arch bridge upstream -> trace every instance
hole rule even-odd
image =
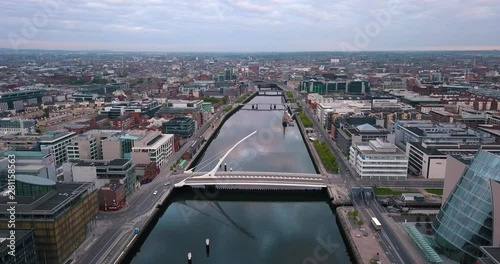
[[[184,172],[180,177],[185,176],[185,179],[176,184],[175,187],[192,186],[192,187],[209,186],[218,186],[224,188],[259,189],[319,189],[327,187],[326,178],[319,174],[297,173],[275,172],[246,172],[227,170],[227,165],[224,165],[224,171],[218,171],[227,156],[241,143],[257,133],[257,130],[250,134],[239,141],[228,150],[219,160],[215,167],[210,172],[193,172],[193,168]]]

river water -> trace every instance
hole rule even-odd
[[[187,263],[187,253],[192,252],[193,264],[224,264],[228,263],[241,264],[312,264],[319,263],[342,264],[350,263],[350,259],[336,221],[336,216],[329,204],[327,195],[323,192],[315,191],[267,192],[203,190],[185,188],[175,190],[170,201],[132,261],[133,264],[152,263]],[[213,158],[253,131],[258,130],[257,136],[252,137],[235,149],[225,161],[235,171],[296,172],[315,173],[315,169],[297,127],[287,127],[284,131],[281,123],[283,111],[252,111],[240,110],[226,121],[216,138],[212,141],[199,165],[208,165],[204,168],[198,167],[198,171],[208,171],[217,162]],[[250,103],[281,103],[281,97],[256,97]],[[210,247],[207,255],[205,244],[205,238],[210,238]]]
[[[276,96],[257,96],[250,101],[249,104],[259,104],[259,111],[252,111],[252,106],[246,105],[227,120],[216,136],[206,150],[203,156],[196,167],[196,171],[209,171],[215,166],[219,158],[230,148],[236,143],[254,131],[258,131],[255,135],[249,138],[236,147],[225,160],[228,170],[239,171],[287,172],[316,173],[316,170],[304,143],[299,130],[297,126],[291,127],[283,128],[282,123],[282,118],[284,113],[282,103],[282,97]],[[276,104],[276,108],[281,110],[268,111],[270,107],[268,104]]]

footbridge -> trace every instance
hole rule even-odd
[[[182,175],[177,176],[185,179],[173,185],[176,187],[191,186],[195,187],[204,186],[224,186],[254,188],[270,187],[279,188],[318,189],[326,187],[327,185],[323,176],[319,174],[296,173],[278,172],[247,172],[227,171],[227,165],[222,170],[222,164],[231,151],[244,141],[258,132],[254,131],[231,147],[219,160],[215,167],[210,172],[193,172],[193,168],[184,172]]]
[[[246,110],[265,111],[284,110],[286,110],[290,108],[289,104],[283,103],[249,103],[245,104],[236,104],[236,106],[244,106],[239,110]]]
[[[256,188],[267,187],[291,189],[320,189],[327,186],[325,177],[319,174],[296,173],[274,172],[248,172],[234,171],[230,172],[220,171],[213,176],[209,176],[204,173],[200,173],[186,174],[187,179],[174,186],[181,187],[186,185],[194,187],[217,185],[215,186],[235,187]]]
[[[283,96],[284,94],[284,92],[280,90],[259,90],[258,93],[258,95],[271,96]]]

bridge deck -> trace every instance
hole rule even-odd
[[[323,176],[319,174],[297,173],[269,172],[218,172],[214,178],[203,173],[194,173],[181,184],[177,185],[179,187],[185,185],[240,185],[271,186],[310,187],[320,188],[327,187]]]

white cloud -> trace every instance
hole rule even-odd
[[[69,49],[80,43],[84,47],[120,47],[129,41],[127,48],[148,49],[164,49],[169,42],[168,48],[228,51],[260,51],[319,50],[338,49],[340,43],[353,43],[358,29],[362,30],[377,21],[373,16],[384,11],[391,11],[390,22],[380,28],[380,32],[371,38],[365,49],[396,49],[402,47],[460,46],[464,45],[487,46],[500,42],[500,27],[493,27],[500,19],[500,2],[496,0],[478,0],[474,2],[462,0],[398,0],[376,1],[348,0],[78,0],[22,0],[2,0],[0,43],[9,43],[9,34],[23,35],[23,30],[30,26],[24,21],[33,21],[33,16],[43,14],[50,1],[57,1],[59,6],[46,25],[36,27],[38,33],[28,38],[25,46],[43,45],[38,48],[61,47],[65,42]]]

